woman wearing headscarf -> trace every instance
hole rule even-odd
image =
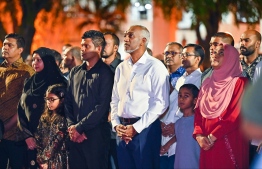
[[[200,157],[200,168],[248,168],[248,141],[244,139],[244,138],[239,130],[240,124],[240,101],[247,79],[241,76],[242,69],[239,60],[239,53],[233,46],[220,44],[221,49],[211,54],[211,65],[214,70],[211,76],[205,80],[201,88],[195,110],[195,124],[193,136],[195,137],[201,148]]]
[[[63,84],[66,86],[67,81],[63,76],[55,61],[52,50],[44,47],[40,47],[40,48],[33,52],[33,59],[32,66],[36,73],[30,78],[26,80],[24,86],[23,91],[18,107],[18,125],[21,131],[18,134],[18,140],[25,140],[28,148],[28,155],[27,159],[29,160],[28,168],[36,168],[37,165],[35,160],[36,158],[36,145],[34,137],[34,134],[37,128],[41,114],[44,112],[45,100],[44,100],[46,89],[47,91],[48,86],[55,84]]]

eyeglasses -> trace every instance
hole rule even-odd
[[[167,51],[163,53],[165,56],[171,55],[174,56],[178,54],[182,54],[180,52],[168,51]]]
[[[197,56],[195,54],[185,53],[181,53],[180,57],[181,55],[181,58],[188,58],[190,56]]]
[[[53,103],[55,100],[59,100],[59,98],[55,98],[49,97],[51,98],[46,97],[43,99],[47,102],[48,101]]]

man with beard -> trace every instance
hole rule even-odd
[[[104,63],[100,57],[104,48],[105,44],[104,36],[101,32],[93,30],[83,33],[81,44],[81,57],[85,62],[80,65],[75,67],[70,71],[68,83],[68,93],[65,102],[65,113],[68,123],[68,129],[70,138],[69,147],[69,168],[108,168],[108,157],[110,142],[110,127],[108,123],[108,113],[112,91],[114,75],[108,66]]]
[[[244,57],[241,63],[243,69],[248,75],[251,81],[253,81],[254,74],[255,72],[256,66],[262,59],[262,57],[259,53],[261,41],[261,35],[258,31],[254,30],[247,30],[241,35],[240,40],[240,52]]]
[[[212,56],[216,55],[217,51],[220,47],[220,44],[223,43],[228,44],[234,46],[234,40],[232,36],[228,33],[222,32],[217,32],[216,34],[211,37],[210,44],[210,49],[209,47],[210,53],[210,60]],[[210,76],[211,76],[212,72],[213,72],[213,68],[211,67],[207,69],[202,73],[201,81],[201,85],[202,84],[204,80]]]
[[[74,67],[82,64],[84,62],[81,59],[81,48],[79,47],[68,47],[63,53],[63,59],[62,64],[63,62],[63,67],[67,67],[69,69],[68,74],[64,75],[68,80],[68,78],[70,70]]]
[[[202,73],[199,67],[200,65],[203,61],[205,54],[205,52],[202,46],[195,44],[186,44],[188,45],[184,46],[183,51],[181,55],[182,62],[182,66],[184,67],[186,71],[185,72],[177,81],[175,88],[176,91],[178,92],[181,86],[188,83],[194,84],[196,87],[200,88],[201,84],[201,77]]]
[[[119,39],[114,33],[110,33],[108,32],[103,34],[106,42],[106,45],[103,52],[102,57],[103,59],[104,57],[104,62],[108,65],[113,73],[115,73],[115,70],[117,66],[121,63],[120,56],[119,52],[118,54],[119,43]],[[111,130],[111,137],[109,155],[109,169],[114,168],[119,169],[118,164],[116,148],[116,133]],[[108,120],[111,126],[111,114],[109,109],[109,113]]]
[[[150,37],[150,33],[146,27],[139,25],[133,25],[124,34],[124,50],[132,56],[129,59],[124,61],[116,68],[114,84],[112,95],[111,108],[111,119],[113,128],[117,133],[118,137],[117,156],[118,156],[119,168],[137,169],[140,168],[159,168],[159,154],[161,142],[161,130],[159,117],[166,110],[169,105],[169,80],[168,73],[164,65],[157,59],[149,55],[146,51]]]
[[[104,63],[106,63],[114,73],[116,68],[121,62],[120,57],[121,59],[121,57],[118,51],[119,45],[119,39],[115,34],[107,32],[108,33],[104,33],[104,37],[106,42],[106,45],[102,54],[102,58],[104,58]]]

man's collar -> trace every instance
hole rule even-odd
[[[135,64],[145,64],[147,59],[147,57],[153,57],[151,56],[146,52],[148,51],[145,51],[145,52]],[[131,56],[128,60],[128,63],[131,65],[133,65],[132,58]]]
[[[171,73],[170,74],[170,75],[177,74],[184,74],[185,70],[185,67],[184,69],[181,65],[177,70]]]
[[[260,62],[262,59],[262,55],[259,54],[258,57],[256,57],[254,61],[249,65],[243,60],[245,59],[241,60],[241,65],[245,65],[249,67],[253,64],[256,63]]]
[[[111,67],[116,68],[121,61],[120,59],[116,58],[115,58],[110,65]]]
[[[187,75],[189,74],[185,71],[184,76],[189,76],[197,74],[202,73],[199,67],[198,69],[194,70],[191,74]]]
[[[102,63],[103,63],[102,59],[100,58],[91,69],[88,70],[89,72],[92,68],[93,69]],[[83,70],[87,70],[87,66],[87,64],[85,60],[81,65],[81,66]]]
[[[11,64],[10,66],[15,67],[19,67],[20,64],[23,63],[23,60],[21,56],[20,58]],[[4,60],[1,65],[3,67],[9,67],[9,66],[6,60]]]

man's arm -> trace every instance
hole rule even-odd
[[[164,113],[164,111],[168,108],[169,104],[169,77],[168,73],[166,69],[163,65],[159,65],[154,68],[151,79],[153,99],[150,104],[148,109],[147,112],[143,113],[143,114],[140,120],[133,124],[133,126],[136,132],[140,133],[141,131],[147,127],[157,119],[160,115]]]
[[[120,101],[118,92],[117,88],[117,84],[119,80],[120,75],[120,71],[119,68],[117,68],[115,74],[113,88],[112,92],[111,105],[110,103],[111,109],[111,116],[112,130],[115,131],[115,127],[120,124],[120,121],[118,115],[117,116],[118,111],[118,107],[119,101]]]
[[[73,107],[74,99],[72,91],[73,83],[72,83],[74,71],[72,70],[70,73],[69,77],[68,82],[67,92],[65,100],[65,118],[66,116],[68,126],[70,126],[74,124],[75,124],[74,119]]]

